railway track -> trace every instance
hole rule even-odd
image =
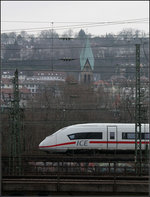
[[[14,176],[3,176],[2,179],[5,180],[29,180],[27,179],[32,180],[30,179],[34,180],[34,179],[38,180],[42,179],[49,180],[54,180],[60,178],[58,179],[66,180],[64,179],[71,180],[89,180],[93,181],[108,180],[115,180],[113,179],[120,181],[118,180],[123,180],[140,181],[147,181],[149,180],[149,176],[114,176],[104,176],[88,175],[74,175],[62,174],[64,175],[58,174],[54,174],[56,175],[30,175]]]
[[[37,179],[21,179],[21,180],[16,179],[8,180],[10,179],[6,180],[8,179],[2,181],[2,184],[24,184],[22,185],[29,184],[37,184],[37,185],[42,183],[43,184],[48,184],[52,183],[59,184],[67,184],[71,185],[78,184],[78,185],[83,184],[90,184],[109,185],[107,184],[116,185],[131,185],[129,184],[136,185],[142,185],[146,184],[148,187],[148,181],[139,181],[141,182],[134,180],[84,180],[68,179]]]
[[[70,162],[68,161],[81,162],[89,162],[87,161],[93,162],[97,162],[120,161],[134,161],[135,159],[134,154],[128,153],[119,153],[115,154],[111,153],[103,153],[99,154],[64,154],[55,154],[37,155],[24,155],[20,158],[25,161],[33,161],[35,162],[40,161],[44,162],[53,161],[57,162],[58,161],[63,161]],[[2,159],[3,160],[7,160],[8,158],[7,156],[3,156]]]
[[[53,194],[69,194],[73,195],[79,192],[81,196],[82,192],[83,193],[87,196],[94,193],[97,194],[102,194],[100,193],[107,194],[124,194],[126,193],[131,195],[132,194],[148,194],[148,177],[112,177],[101,177],[99,176],[95,177],[89,176],[91,177],[77,176],[72,177],[64,176],[28,176],[24,176],[20,177],[3,177],[2,182],[2,192],[7,195],[11,195],[18,194],[22,195],[27,194],[25,195],[31,194],[29,195],[46,194],[46,195]]]

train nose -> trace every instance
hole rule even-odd
[[[44,146],[44,142],[43,144],[44,140],[43,140],[39,145],[39,149]]]
[[[39,145],[39,149],[42,149],[46,146],[45,141],[45,140],[43,140]]]
[[[45,138],[39,145],[39,149],[44,150],[50,150],[51,148],[55,146],[56,142],[56,136],[49,136]]]

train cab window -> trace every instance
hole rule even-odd
[[[115,139],[115,132],[110,132],[110,139]]]
[[[69,135],[70,140],[76,139],[75,138],[75,134],[70,134],[72,135]]]
[[[85,133],[76,133],[68,135],[68,136],[70,140],[81,139],[102,139],[102,132],[85,132],[87,133],[83,132]]]

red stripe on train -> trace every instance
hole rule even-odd
[[[49,146],[39,146],[39,148],[46,148],[51,147],[62,146],[67,145],[76,144],[76,142],[69,142],[67,143],[63,143]]]
[[[113,144],[135,144],[135,141],[89,141],[90,144],[105,144],[103,143],[108,144],[106,143]],[[50,147],[48,148],[59,146],[69,145],[76,144],[75,140],[74,142],[70,142],[66,143],[57,144],[49,146],[39,146],[39,148],[46,148]],[[149,144],[149,141],[143,141],[145,142],[140,142],[143,144]],[[138,144],[140,143],[138,142],[137,142]]]
[[[88,143],[94,143],[92,144],[100,143],[104,143],[117,144],[135,144],[135,141],[91,141]],[[145,142],[140,142],[143,144],[147,144],[150,142],[148,141],[143,141]],[[138,143],[139,145],[139,142],[137,142]]]

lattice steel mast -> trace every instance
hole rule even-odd
[[[10,157],[9,164],[9,173],[14,175],[18,175],[21,174],[21,137],[21,110],[19,104],[20,99],[19,96],[19,91],[18,74],[18,70],[16,70],[15,73],[15,75],[13,79],[13,93],[14,95],[12,101],[11,99],[10,116],[10,152],[9,159]]]
[[[141,111],[142,106],[141,99],[141,93],[140,76],[140,44],[136,44],[135,47],[136,45],[136,92],[135,111],[135,156],[136,168],[136,172],[140,174],[141,174],[142,160],[142,155],[141,138],[142,140],[141,131],[142,114]]]

